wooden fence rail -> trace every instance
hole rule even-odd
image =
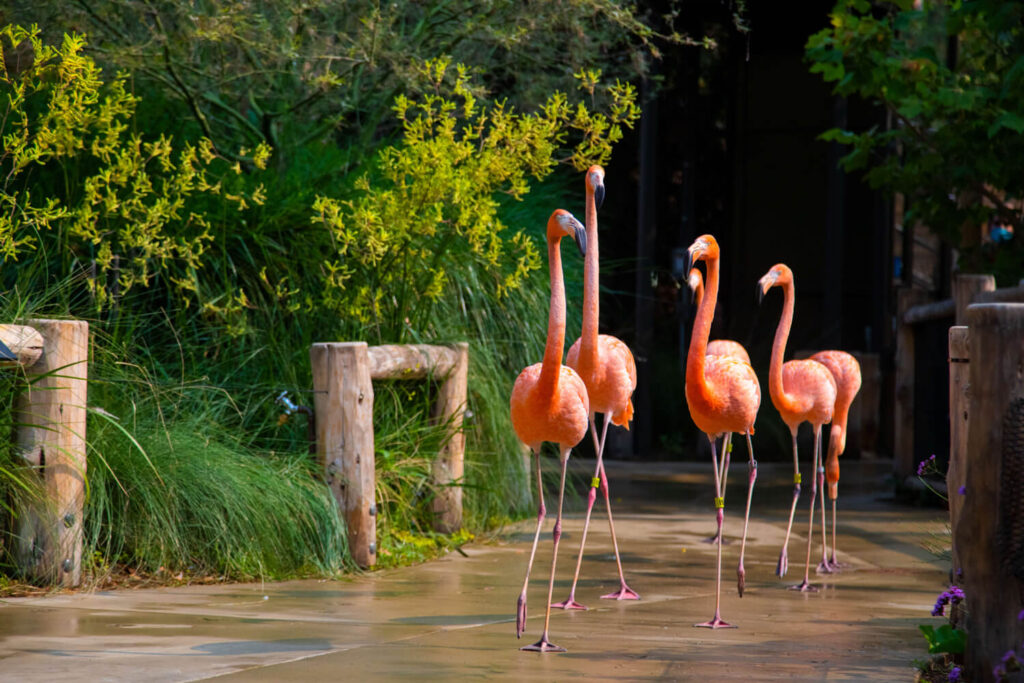
[[[318,457],[325,470],[327,481],[347,523],[350,550],[355,561],[362,567],[374,566],[376,559],[376,523],[374,434],[372,417],[374,396],[372,380],[436,378],[442,380],[432,417],[449,426],[449,433],[432,468],[432,479],[438,490],[433,506],[435,530],[450,532],[460,529],[462,520],[462,481],[464,473],[464,439],[462,426],[467,394],[468,362],[468,343],[458,343],[450,347],[423,345],[392,345],[369,347],[365,342],[315,343],[311,350],[316,419]]]

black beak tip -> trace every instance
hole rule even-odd
[[[597,186],[594,193],[595,199],[595,204],[598,211],[602,206],[605,195],[605,188],[603,184]]]
[[[691,297],[690,301],[691,305],[695,303],[696,301],[696,291],[695,289],[691,289]]]
[[[586,256],[587,241],[587,237],[585,229],[582,225],[575,228],[574,239],[580,252],[581,256]]]
[[[687,253],[687,263],[685,273],[689,274],[693,267],[694,261],[692,252],[688,250]]]

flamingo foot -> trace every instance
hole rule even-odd
[[[619,591],[614,592],[601,596],[601,599],[618,600],[640,600],[640,595],[631,589],[623,582]]]
[[[820,590],[815,586],[812,585],[806,580],[801,583],[801,584],[789,587],[789,590],[804,592],[817,592]]]
[[[540,640],[533,644],[520,648],[521,651],[531,651],[543,653],[552,652],[566,652],[565,648],[552,644],[545,635]]]
[[[823,559],[818,565],[816,569],[816,574],[831,574],[838,570],[832,566],[827,559]]]
[[[784,577],[788,570],[788,554],[785,547],[780,554],[776,570],[776,575],[780,577]]]
[[[561,602],[551,604],[551,608],[557,608],[567,610],[588,610],[588,608],[575,600],[571,594],[567,599]]]
[[[852,566],[849,563],[839,562],[836,558],[835,554],[833,553],[828,562],[830,566],[834,572],[841,572],[845,568]]]
[[[718,544],[721,540],[721,535],[718,533],[716,533],[700,541],[703,543],[714,545]]]
[[[525,594],[521,594],[518,599],[517,604],[517,612],[516,635],[517,639],[520,638],[525,630],[525,626],[527,614],[526,599]]]
[[[702,623],[694,624],[694,627],[715,629],[724,628],[737,628],[737,626],[728,623],[723,620],[717,614],[712,620]]]
[[[737,588],[739,597],[743,597],[745,585],[745,571],[744,566],[740,563],[737,568]]]

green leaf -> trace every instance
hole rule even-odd
[[[946,653],[953,654],[960,654],[964,653],[965,637],[965,632],[955,628],[948,624],[944,624],[937,629],[929,625],[921,624],[919,628],[928,642],[930,654]]]
[[[1018,133],[1024,132],[1024,116],[1010,111],[1004,111],[988,129],[988,137],[992,138],[1003,128],[1008,128]]]

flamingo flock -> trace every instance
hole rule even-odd
[[[536,527],[523,587],[517,602],[516,636],[520,638],[526,629],[528,585],[546,513],[540,467],[540,445],[547,440],[557,445],[561,470],[544,625],[539,641],[520,649],[541,652],[565,652],[549,640],[551,609],[587,610],[575,597],[593,508],[600,488],[605,505],[620,587],[601,599],[640,600],[640,596],[627,585],[615,532],[603,455],[610,423],[628,428],[634,412],[631,397],[637,383],[636,365],[630,349],[618,338],[599,333],[599,284],[598,213],[605,195],[604,169],[593,165],[585,174],[585,226],[566,210],[556,209],[548,220],[546,233],[551,292],[544,360],[524,369],[516,379],[509,402],[514,433],[534,454],[539,504]],[[832,573],[843,567],[836,557],[836,514],[840,456],[845,448],[848,411],[862,383],[859,364],[851,354],[837,350],[820,351],[808,359],[783,361],[795,307],[795,277],[788,266],[779,262],[758,281],[759,300],[776,286],[783,290],[783,308],[773,341],[768,381],[769,397],[792,434],[794,489],[788,524],[776,571],[781,578],[788,572],[788,546],[802,483],[796,435],[802,422],[810,422],[814,435],[804,581],[789,588],[803,592],[817,590],[809,581],[815,510],[820,488],[822,556],[817,573]],[[709,340],[719,287],[721,252],[715,237],[705,233],[688,248],[687,280],[698,306],[686,359],[685,394],[691,418],[710,443],[713,472],[716,532],[708,541],[717,544],[715,608],[712,618],[693,626],[714,629],[736,627],[721,618],[721,583],[726,486],[734,433],[745,437],[748,454],[748,487],[742,538],[737,569],[737,592],[742,598],[745,586],[744,558],[757,465],[751,439],[761,400],[761,387],[746,350],[734,340]],[[590,432],[596,456],[594,474],[588,490],[586,515],[575,570],[567,599],[552,603],[568,460],[572,449]],[[566,299],[560,247],[562,237],[572,237],[584,258],[583,316],[581,333],[562,362],[566,322]],[[831,556],[828,551],[825,506],[825,483],[832,505]],[[827,458],[822,455],[822,427],[831,423]],[[694,264],[705,263],[706,281]],[[604,414],[599,435],[596,414]]]

